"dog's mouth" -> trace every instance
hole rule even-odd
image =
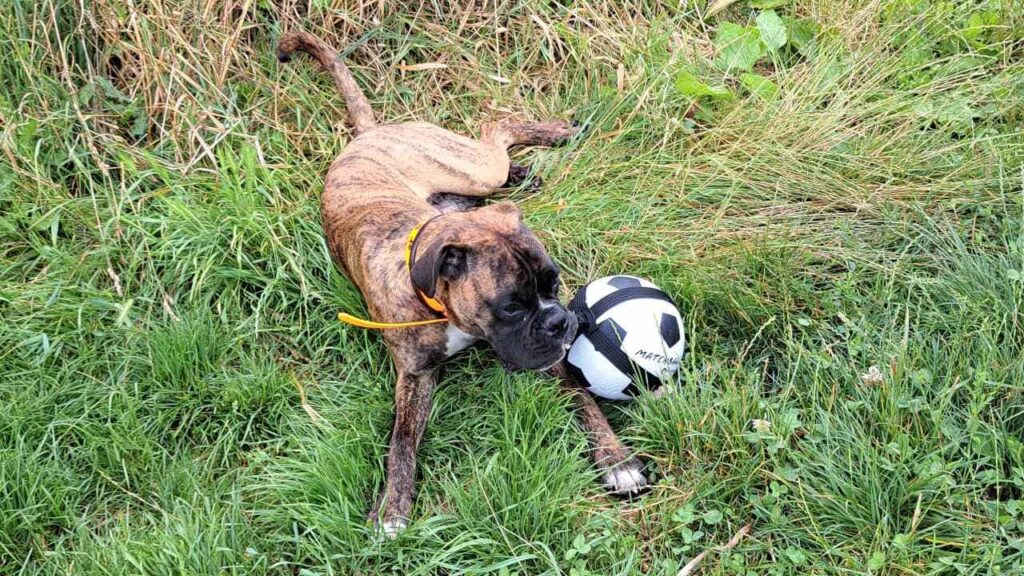
[[[515,373],[522,370],[522,369],[517,366],[511,362],[505,359],[499,358],[501,364],[506,373],[511,374]]]
[[[537,335],[543,326],[533,326],[529,332],[521,330],[495,334],[489,341],[507,372],[525,371],[545,371],[558,364],[565,358],[577,334],[578,324],[576,317],[571,314],[565,317],[564,325],[553,334]]]
[[[571,344],[566,344],[564,349],[562,353],[559,358],[547,366],[539,369],[538,370],[542,372],[548,372],[556,366],[560,364],[566,357]]]
[[[562,362],[565,358],[572,343],[566,344],[564,348],[556,359],[549,363],[537,366],[521,366],[509,360],[498,356],[504,370],[509,374],[526,371],[533,371],[546,372]]]

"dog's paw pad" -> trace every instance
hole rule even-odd
[[[524,187],[528,192],[533,193],[540,191],[542,187],[543,179],[538,175],[533,175],[526,183]]]
[[[517,164],[510,164],[508,177],[503,187],[508,188],[523,186],[530,191],[535,191],[539,189],[541,185],[541,178],[537,175],[531,175],[529,166]]]
[[[573,118],[569,124],[573,135],[582,134],[589,132],[591,127],[590,123]]]
[[[611,494],[621,497],[630,497],[639,495],[649,488],[648,482],[642,471],[642,466],[639,460],[632,459],[607,470],[602,477],[602,484]]]

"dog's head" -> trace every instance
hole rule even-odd
[[[451,322],[462,331],[489,342],[505,365],[521,369],[544,369],[560,361],[577,333],[577,319],[558,300],[559,270],[538,240],[522,222],[518,208],[510,202],[501,202],[480,209],[444,215],[423,231],[424,238],[418,245],[412,271],[413,282],[425,295],[437,298],[445,305]]]

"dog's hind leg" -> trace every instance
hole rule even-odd
[[[550,147],[562,145],[581,130],[580,126],[574,122],[560,121],[547,121],[545,122],[497,122],[484,124],[481,128],[481,141],[494,144],[506,149],[519,145],[546,146]]]
[[[436,203],[433,195],[442,194],[486,198],[508,183],[515,185],[517,176],[523,173],[523,168],[512,168],[508,153],[508,147],[520,145],[554,146],[563,143],[577,132],[578,128],[565,121],[530,123],[488,123],[483,125],[481,139],[472,139],[429,124],[419,123],[380,126],[352,141],[344,154],[355,157],[387,158],[393,161],[389,166],[395,180],[403,183],[414,193],[429,202]]]
[[[483,125],[482,130],[481,141],[506,150],[511,147],[521,145],[556,146],[563,144],[580,130],[578,124],[562,121],[550,121],[546,122],[510,123],[488,123]],[[506,188],[517,187],[525,184],[531,192],[539,191],[542,181],[539,175],[531,174],[528,166],[510,163],[507,180],[502,187]]]

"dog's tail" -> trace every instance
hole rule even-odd
[[[293,31],[285,34],[278,40],[277,57],[280,62],[290,62],[292,53],[297,50],[307,53],[316,59],[330,74],[334,83],[344,97],[350,119],[357,134],[367,131],[375,126],[374,116],[369,102],[358,86],[350,71],[332,47],[312,34],[302,31]]]

